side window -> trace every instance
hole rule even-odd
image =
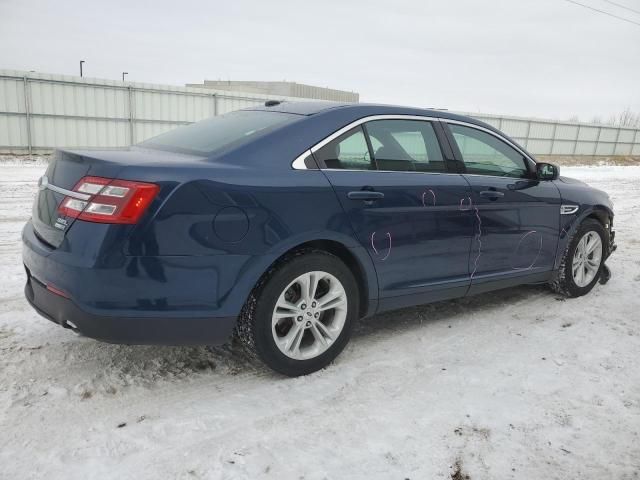
[[[523,155],[509,145],[492,135],[477,129],[453,124],[448,124],[463,158],[467,173],[483,175],[489,175],[522,178],[527,177],[528,173]]]
[[[314,153],[318,162],[326,168],[337,169],[364,170],[375,170],[375,166],[371,160],[368,147],[362,127],[358,126],[350,130],[326,145]]]
[[[446,170],[444,161],[435,132],[431,123],[426,121],[412,120],[375,120],[365,124],[365,129],[370,139],[373,151],[374,160],[378,170],[393,171],[409,171],[442,172]]]

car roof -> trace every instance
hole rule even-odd
[[[495,130],[495,128],[483,122],[468,116],[452,113],[446,110],[433,108],[429,109],[416,108],[403,106],[381,104],[365,103],[346,103],[326,101],[288,101],[274,102],[266,102],[265,105],[250,107],[244,110],[263,111],[270,111],[294,114],[306,116],[310,116],[332,110],[339,109],[345,111],[347,110],[355,116],[386,115],[410,115],[436,117],[467,122]]]
[[[269,111],[302,115],[309,116],[329,109],[343,107],[351,104],[329,101],[268,101],[263,105],[246,108],[245,110],[260,111]]]

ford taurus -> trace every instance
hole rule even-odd
[[[604,263],[615,247],[612,204],[607,194],[561,175],[557,166],[536,161],[525,149],[493,127],[471,118],[442,111],[375,105],[269,101],[265,105],[222,115],[170,131],[133,147],[115,151],[57,151],[40,181],[32,215],[23,231],[23,259],[27,276],[25,297],[40,314],[62,326],[102,341],[130,344],[220,344],[235,334],[252,353],[278,372],[292,376],[310,373],[329,364],[347,344],[354,321],[383,311],[486,292],[520,284],[549,283],[554,290],[569,297],[584,295],[610,275]]]

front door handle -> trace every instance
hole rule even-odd
[[[486,191],[482,191],[480,192],[480,196],[484,198],[488,198],[492,200],[496,200],[496,199],[504,197],[504,193],[502,192],[492,190],[488,190]]]
[[[361,200],[367,202],[371,202],[377,200],[384,199],[384,193],[376,191],[362,190],[354,191],[348,192],[347,197],[352,200]]]

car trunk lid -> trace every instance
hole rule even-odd
[[[122,150],[87,151],[71,151],[59,150],[55,152],[45,173],[39,181],[39,187],[32,211],[32,221],[36,235],[51,247],[56,248],[61,245],[68,231],[77,219],[60,211],[60,206],[66,197],[75,195],[82,200],[91,196],[72,191],[81,179],[89,176],[116,179],[130,167],[153,167],[175,165],[179,163],[186,163],[184,156],[156,151],[132,148]]]
[[[32,222],[36,233],[41,240],[53,247],[58,247],[62,242],[66,232],[75,219],[59,213],[59,208],[66,195],[66,191],[71,191],[77,182],[87,174],[91,168],[91,162],[87,161],[85,157],[71,152],[61,151],[56,151],[44,175],[40,179],[38,185],[38,192],[33,206],[32,217]]]

